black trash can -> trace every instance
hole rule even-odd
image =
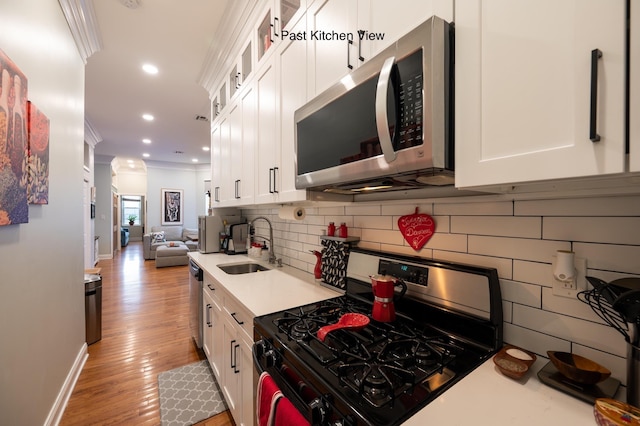
[[[102,329],[101,325],[102,313],[102,279],[100,275],[85,274],[84,278],[85,288],[85,314],[86,336],[86,341],[88,345],[95,343],[101,339]]]

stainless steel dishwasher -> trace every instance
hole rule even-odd
[[[203,311],[202,305],[203,291],[203,270],[192,260],[190,260],[189,267],[189,283],[190,305],[190,325],[192,336],[198,348],[202,348],[203,332],[203,323],[202,319]]]

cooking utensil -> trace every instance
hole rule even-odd
[[[555,367],[566,377],[576,382],[590,385],[598,383],[606,379],[611,375],[611,371],[593,361],[578,355],[566,352],[547,351],[549,358]]]
[[[607,283],[599,278],[587,276],[587,280],[591,283],[594,289],[582,291],[578,293],[578,299],[589,305],[596,314],[606,323],[622,334],[627,342],[638,347],[639,340],[638,329],[640,322],[640,290],[634,288],[636,280],[626,279],[616,280],[611,283]]]
[[[370,276],[372,283],[372,288],[374,299],[372,314],[373,319],[380,322],[390,322],[395,320],[395,309],[394,302],[401,298],[407,290],[407,285],[401,280],[389,275],[376,275]],[[395,287],[399,285],[402,289],[399,294],[395,294]]]
[[[317,336],[320,341],[324,341],[328,333],[340,329],[345,329],[358,330],[363,328],[368,325],[370,321],[369,317],[363,314],[355,313],[346,313],[340,317],[337,323],[321,327],[317,332]]]
[[[578,293],[578,299],[588,304],[598,316],[624,336],[628,345],[627,366],[627,401],[636,405],[640,405],[640,353],[640,278],[621,278],[608,283],[598,278],[586,276],[588,280],[594,288],[590,290],[586,290]]]

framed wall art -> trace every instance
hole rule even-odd
[[[29,168],[27,142],[27,78],[14,62],[0,49],[0,225],[28,223],[28,205],[27,201],[28,175],[25,171]]]
[[[48,204],[49,186],[49,120],[44,113],[40,110],[30,101],[28,101],[28,160],[29,166],[27,169],[27,195],[29,204]]]
[[[183,190],[175,189],[169,189],[161,188],[161,213],[162,217],[161,221],[161,225],[183,225]]]

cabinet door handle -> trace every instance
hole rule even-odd
[[[244,321],[239,321],[236,317],[237,313],[233,312],[235,313],[231,313],[232,318],[238,323],[236,324],[243,325],[244,323]]]
[[[235,198],[238,199],[240,198],[239,192],[239,188],[240,180],[236,180],[235,183]]]
[[[350,62],[350,48],[353,43],[353,41],[352,40],[348,40],[347,43],[347,68],[351,70],[353,69],[353,67]]]
[[[591,89],[590,106],[590,130],[589,135],[591,142],[597,142],[601,140],[600,136],[597,132],[597,103],[598,81],[598,64],[599,60],[602,56],[602,52],[598,49],[594,49],[591,53],[591,84],[590,91]]]
[[[240,88],[241,84],[242,84],[241,79],[241,74],[239,71],[236,76],[236,81],[237,83],[236,88]]]
[[[364,62],[365,58],[362,55],[362,42],[364,35],[364,30],[359,30],[358,32],[360,36],[359,38],[358,51],[358,59],[362,62]]]
[[[273,191],[274,193],[278,193],[277,186],[277,173],[279,169],[278,167],[274,167],[273,170],[273,177],[274,175],[273,182]]]
[[[240,346],[241,345],[238,344],[234,345],[233,350],[234,366],[233,364],[234,373],[237,374],[241,372],[239,371],[241,370],[237,369],[237,350]]]
[[[278,17],[274,17],[274,22],[273,26],[274,30],[274,36],[279,37],[278,31],[277,33],[276,31],[277,27],[276,22],[279,26],[279,19]]]
[[[215,289],[211,284],[207,283],[207,287],[212,291],[215,291]]]
[[[235,371],[235,360],[233,354],[234,356],[234,343],[237,341],[235,340],[231,340],[230,343],[230,367],[234,369]]]
[[[275,169],[271,168],[269,170],[269,193],[274,193],[273,187],[274,187],[273,181],[275,180],[274,178],[272,179],[273,174],[274,176],[274,170]]]
[[[219,202],[219,191],[220,187],[215,187],[214,190],[214,200],[215,202]]]
[[[211,306],[212,308],[211,304],[207,304],[206,307],[207,307],[207,311],[206,322],[208,327],[212,327],[211,316],[210,317]]]

